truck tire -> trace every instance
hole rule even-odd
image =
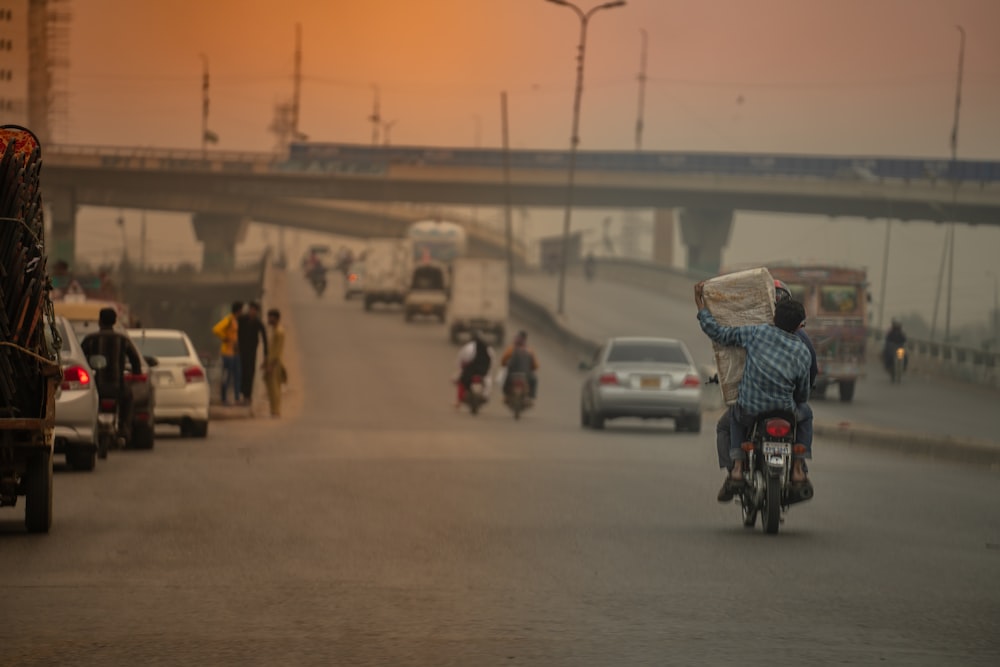
[[[144,449],[149,450],[154,448],[155,438],[154,428],[152,424],[145,422],[134,422],[132,428],[132,436],[131,440],[128,444],[130,448],[137,449]]]
[[[206,420],[196,420],[191,422],[188,431],[190,437],[197,438],[205,438],[207,437],[209,422]]]
[[[94,449],[80,447],[71,449],[67,452],[66,457],[68,465],[75,470],[86,471],[93,471],[96,465],[96,457],[97,455],[96,448]]]
[[[48,533],[51,527],[52,513],[52,480],[53,476],[52,461],[52,455],[50,451],[43,451],[35,454],[29,459],[26,473],[25,526],[28,533]]]
[[[846,380],[844,381],[840,381],[839,386],[839,397],[841,402],[852,402],[855,391],[855,380]]]

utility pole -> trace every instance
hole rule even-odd
[[[384,141],[384,146],[389,146],[391,141],[391,131],[393,127],[397,122],[396,120],[392,120],[382,124]]]
[[[373,85],[372,87],[374,92],[373,103],[373,110],[368,120],[372,123],[372,146],[378,146],[379,142],[379,133],[381,125],[380,104],[380,94],[378,86]]]
[[[646,30],[640,28],[641,38],[641,49],[640,72],[638,77],[639,85],[637,112],[637,118],[635,130],[635,150],[640,151],[642,147],[642,142],[644,127],[644,118],[645,96],[647,77],[647,56],[648,36]]]
[[[960,36],[960,42],[953,125],[950,138],[951,152],[951,175],[953,183],[952,202],[954,208],[957,198],[957,192],[959,185],[956,166],[960,115],[966,33],[963,26],[956,26]],[[949,227],[950,242],[949,247],[949,260],[945,326],[945,342],[947,343],[950,339],[951,313],[953,290],[954,256],[955,242],[955,222],[950,222]]]
[[[294,58],[293,91],[292,108],[291,113],[292,135],[293,141],[299,141],[301,135],[299,130],[300,114],[301,90],[302,74],[301,70],[302,60],[302,42],[301,23],[296,23],[296,38]]]
[[[200,54],[203,64],[202,91],[202,111],[201,140],[200,142],[202,155],[202,159],[205,159],[207,155],[208,129],[208,121],[210,104],[209,91],[209,62],[206,54]]]
[[[513,268],[514,264],[513,247],[512,215],[510,169],[509,127],[508,118],[507,94],[504,90],[501,94],[501,115],[502,129],[503,165],[505,212],[505,226],[508,286],[511,291],[514,287]]]
[[[146,215],[146,211],[144,208],[141,212],[140,235],[139,262],[139,268],[144,271],[146,267],[147,226]]]
[[[883,257],[881,283],[879,305],[878,328],[879,333],[883,331],[885,302],[886,296],[887,274],[889,262],[889,255],[892,219],[890,217],[886,219],[886,232]]]

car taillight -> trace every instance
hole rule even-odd
[[[348,278],[349,282],[356,282],[358,278],[357,274],[351,273]]]
[[[614,373],[605,373],[600,376],[599,381],[600,385],[619,385],[618,376]]]
[[[765,428],[767,435],[774,437],[788,437],[791,431],[791,424],[787,421],[783,419],[769,419],[766,423]]]
[[[698,376],[694,375],[687,375],[684,379],[682,385],[684,387],[701,387],[701,380]]]
[[[60,387],[64,390],[80,389],[88,386],[91,381],[91,377],[87,370],[80,366],[74,366],[65,369],[63,373],[63,380]]]
[[[186,382],[188,383],[201,382],[205,382],[205,374],[202,368],[196,366],[192,366],[185,369],[183,374]]]
[[[148,381],[148,374],[144,373],[139,373],[137,374],[131,374],[127,376],[127,381],[134,383],[144,383]]]
[[[115,399],[100,399],[99,410],[102,412],[114,412],[116,409],[116,403]]]

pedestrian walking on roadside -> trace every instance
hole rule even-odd
[[[267,313],[267,323],[269,331],[269,344],[263,369],[270,407],[270,413],[272,417],[279,417],[281,405],[281,386],[285,381],[287,376],[283,362],[283,353],[285,338],[285,332],[280,320],[280,311],[276,309],[270,309]]]
[[[241,371],[241,383],[240,388],[243,403],[250,404],[252,399],[253,386],[257,364],[257,354],[259,342],[263,342],[264,359],[267,358],[268,349],[267,332],[265,326],[260,317],[260,304],[254,301],[247,303],[246,312],[237,318],[238,328],[238,343]]]
[[[241,396],[241,367],[239,354],[238,317],[243,309],[243,304],[240,300],[232,303],[230,313],[216,324],[212,329],[213,334],[221,340],[220,351],[222,366],[221,402],[225,405],[227,404],[228,388],[232,388],[234,401],[239,404]]]

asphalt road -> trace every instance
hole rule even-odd
[[[936,436],[956,436],[1000,443],[1000,414],[996,407],[1000,401],[1000,390],[911,373],[905,376],[901,384],[893,385],[882,369],[868,364],[868,376],[857,383],[855,397],[851,403],[839,402],[837,387],[829,387],[827,399],[811,400],[817,422],[863,425]],[[711,342],[699,329],[693,299],[681,300],[609,281],[596,280],[590,283],[576,276],[568,276],[564,306],[567,326],[577,333],[596,341],[622,335],[646,335],[679,338],[686,343],[699,364],[714,364]],[[518,290],[554,310],[557,296],[556,278],[538,274],[515,276],[515,285]]]
[[[443,326],[428,322],[406,325],[398,312],[364,314],[358,303],[344,304],[332,290],[322,302],[304,292],[293,307],[301,364],[292,371],[292,391],[306,394],[297,419],[214,422],[207,441],[161,438],[152,452],[116,452],[93,473],[57,473],[55,524],[47,537],[22,534],[20,508],[0,510],[0,662],[5,665],[509,665],[818,664],[995,665],[1000,663],[1000,475],[951,464],[905,459],[856,447],[818,446],[812,469],[817,498],[793,509],[777,537],[742,528],[736,505],[719,505],[714,498],[720,480],[711,436],[675,435],[669,424],[611,423],[604,433],[580,430],[577,409],[580,376],[559,352],[536,340],[543,367],[538,407],[516,423],[497,402],[476,418],[451,408],[454,356]]]

